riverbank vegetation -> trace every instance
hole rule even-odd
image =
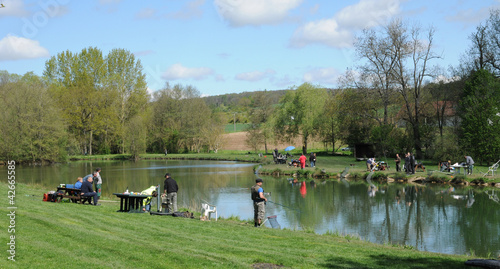
[[[366,168],[365,161],[357,161],[352,155],[346,154],[333,155],[326,153],[317,156],[317,160],[316,167],[307,167],[302,169],[285,164],[275,164],[273,160],[272,156],[239,151],[224,151],[217,154],[204,153],[196,154],[141,154],[139,159],[149,160],[153,159],[170,160],[182,160],[186,159],[197,160],[213,160],[253,162],[256,163],[254,169],[257,174],[264,175],[298,177],[314,179],[331,179],[336,180],[340,179],[342,174],[347,179],[362,180],[366,179],[369,174]],[[483,175],[488,171],[489,166],[475,166],[473,175],[466,175],[462,173],[445,172],[441,172],[438,164],[430,160],[423,160],[424,169],[417,169],[417,173],[408,175],[403,172],[395,172],[395,164],[393,160],[385,160],[389,168],[383,171],[376,171],[372,176],[370,180],[384,182],[408,182],[487,186],[491,186],[500,187],[500,176],[497,174],[492,176],[490,172],[488,176]],[[117,154],[115,155],[81,155],[73,156],[71,160],[76,161],[115,160],[130,160],[131,155],[123,154]]]
[[[15,263],[5,259],[0,260],[0,267],[5,268],[15,266],[21,268],[85,267],[100,268],[280,268],[389,268],[466,268],[464,262],[474,257],[459,255],[448,255],[416,251],[412,247],[386,244],[380,245],[369,243],[354,235],[344,235],[339,231],[331,231],[324,235],[319,235],[309,231],[295,231],[264,228],[254,228],[250,221],[240,220],[234,218],[222,219],[218,221],[201,221],[197,218],[193,219],[123,213],[115,212],[119,207],[119,200],[101,199],[102,206],[83,205],[71,203],[58,203],[42,202],[42,193],[48,191],[42,187],[16,183],[15,212],[15,233],[10,235],[15,235]],[[2,228],[8,226],[6,215],[10,213],[6,207],[0,208]],[[7,193],[8,187],[7,183],[0,183],[0,192]],[[0,196],[0,204],[7,204],[7,196]],[[1,233],[2,241],[7,242],[8,233]]]
[[[396,19],[383,26],[362,32],[353,45],[360,62],[342,76],[338,89],[328,89],[309,82],[286,90],[269,91],[202,97],[197,89],[189,85],[166,85],[161,89],[149,95],[142,65],[139,59],[126,49],[113,49],[105,56],[99,48],[90,47],[78,52],[65,51],[51,57],[46,63],[42,78],[31,73],[19,75],[0,70],[0,113],[3,119],[0,123],[0,159],[21,162],[47,162],[64,161],[79,155],[129,154],[134,160],[146,153],[216,153],[224,149],[224,133],[244,130],[247,134],[245,141],[239,141],[254,152],[271,152],[269,146],[299,138],[301,143],[293,145],[307,153],[312,140],[323,144],[321,151],[336,153],[341,146],[372,145],[374,157],[393,156],[397,153],[415,152],[416,158],[437,161],[450,160],[463,160],[464,154],[472,156],[478,165],[490,165],[498,160],[500,153],[500,84],[498,79],[500,47],[495,41],[499,34],[500,10],[492,10],[489,18],[477,27],[477,32],[470,34],[471,46],[450,73],[443,68],[428,69],[440,55],[434,51],[433,40],[440,29],[426,29]]]

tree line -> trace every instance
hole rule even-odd
[[[305,154],[311,140],[323,141],[325,149],[334,151],[343,145],[373,144],[377,156],[388,158],[397,153],[415,151],[417,158],[429,158],[437,160],[462,160],[464,154],[471,155],[479,162],[490,163],[500,158],[500,86],[498,78],[500,74],[500,19],[498,10],[492,10],[489,18],[470,35],[471,44],[456,67],[450,67],[448,72],[431,64],[442,56],[435,52],[434,43],[435,28],[426,28],[397,19],[381,27],[363,31],[356,39],[354,45],[359,61],[341,76],[338,89],[329,89],[309,83],[279,91],[263,91],[202,98],[198,90],[192,86],[166,84],[163,88],[149,95],[141,62],[126,49],[114,49],[105,56],[98,48],[88,47],[77,53],[66,51],[51,57],[46,63],[43,76],[39,77],[30,72],[22,76],[0,71],[0,112],[3,119],[0,124],[0,158],[31,162],[64,160],[68,155],[125,153],[137,157],[140,153],[187,152],[217,152],[223,145],[224,125],[236,122],[249,122],[246,143],[256,151],[265,150],[271,142],[286,141],[296,137],[302,137],[302,147]]]
[[[220,147],[222,125],[218,113],[213,113],[201,98],[199,92],[192,87],[179,85],[171,86],[167,83],[164,87],[150,96],[147,91],[147,86],[141,63],[132,53],[123,49],[115,49],[105,56],[98,48],[88,47],[77,53],[66,51],[58,54],[47,60],[42,78],[30,72],[24,75],[10,74],[6,71],[0,71],[0,112],[3,118],[1,122],[0,153],[2,159],[33,162],[65,160],[69,155],[88,154],[110,154],[114,153],[129,154],[135,157],[144,152],[173,152],[211,150],[217,151]]]

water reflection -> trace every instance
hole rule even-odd
[[[473,251],[478,255],[497,257],[500,249],[500,224],[498,191],[493,189],[484,190],[480,189],[427,185],[381,184],[375,182],[349,181],[344,178],[338,181],[264,177],[264,189],[272,203],[267,203],[267,216],[277,215],[277,220],[282,228],[295,229],[311,229],[318,233],[330,232],[343,234],[356,235],[363,239],[382,244],[387,243],[413,246],[418,250],[455,254],[464,254]],[[115,192],[123,192],[128,186],[130,191],[140,191],[152,185],[162,184],[165,172],[169,171],[179,185],[178,203],[180,207],[200,208],[202,200],[217,206],[219,215],[223,217],[237,216],[241,219],[250,220],[254,217],[249,188],[254,184],[256,176],[253,170],[254,164],[232,162],[210,161],[171,160],[131,162],[121,161],[77,162],[47,166],[16,166],[16,177],[18,182],[38,184],[53,188],[62,183],[74,183],[76,177],[85,175],[97,167],[102,167],[103,187],[103,195],[108,196]],[[1,167],[0,173],[6,173],[5,167]]]

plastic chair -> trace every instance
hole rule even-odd
[[[201,215],[206,219],[211,220],[211,217],[212,213],[215,213],[215,219],[217,222],[217,213],[216,206],[208,204],[209,203],[202,203],[202,208]]]
[[[483,175],[483,177],[488,175],[491,171],[492,175],[493,176],[494,176],[494,172],[498,169],[500,161],[500,159],[498,162],[489,167],[488,171]]]

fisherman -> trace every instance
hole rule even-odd
[[[171,178],[169,173],[166,173],[165,175],[164,188],[164,192],[163,197],[167,197],[166,198],[168,202],[168,211],[171,213],[177,212],[177,193],[179,188],[177,183],[172,177]]]
[[[263,181],[262,179],[258,178],[256,179],[256,183],[251,189],[251,197],[253,201],[254,211],[254,226],[256,227],[260,227],[265,216],[265,207],[267,200],[267,199],[264,195],[264,191],[262,187]]]
[[[467,166],[467,173],[468,175],[472,175],[474,164],[474,162],[471,156],[469,156],[465,155],[466,162]]]

